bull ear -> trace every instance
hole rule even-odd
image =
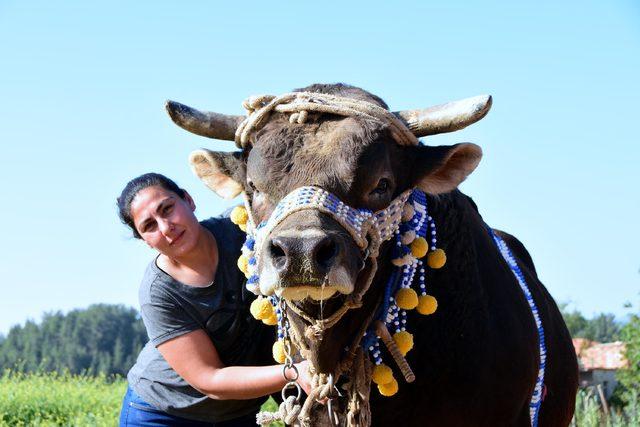
[[[243,185],[246,169],[241,152],[217,152],[203,149],[192,152],[189,159],[193,172],[212,190],[220,196],[226,199],[231,199],[235,197],[243,191]]]
[[[471,143],[463,143],[450,146],[419,146],[415,147],[416,152],[414,167],[414,185],[430,194],[440,194],[454,190],[478,165],[482,156],[482,151],[480,147]]]

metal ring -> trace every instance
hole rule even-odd
[[[288,382],[282,389],[281,394],[282,400],[285,401],[286,399],[286,393],[284,392],[290,388],[294,388],[294,386],[297,390],[296,402],[299,402],[301,395],[301,388],[299,384],[295,382]]]
[[[283,376],[287,382],[295,382],[298,380],[299,376],[299,372],[296,366],[294,364],[290,367],[286,366],[283,366]],[[290,378],[287,374],[287,369],[291,369],[294,371],[294,375]]]

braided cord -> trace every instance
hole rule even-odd
[[[291,121],[303,123],[309,112],[333,114],[348,117],[358,117],[388,125],[393,138],[401,145],[419,145],[418,140],[404,123],[391,112],[375,104],[366,101],[326,94],[310,92],[293,92],[278,96],[264,95],[251,97],[244,101],[243,106],[249,114],[236,130],[235,139],[238,146],[243,148],[247,145],[251,132],[258,130],[268,121],[269,117],[273,111],[292,114]]]

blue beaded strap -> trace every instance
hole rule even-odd
[[[539,412],[542,400],[542,395],[546,362],[546,349],[543,324],[540,319],[539,313],[532,295],[527,285],[523,274],[506,243],[489,227],[487,227],[490,234],[503,257],[511,269],[517,280],[524,294],[532,312],[537,328],[539,344],[539,352],[540,362],[537,380],[529,406],[531,425],[537,427]]]

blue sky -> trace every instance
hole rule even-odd
[[[137,306],[137,289],[143,270],[154,254],[118,223],[114,200],[128,179],[150,170],[168,174],[194,195],[200,219],[216,214],[230,203],[223,203],[191,174],[187,162],[188,153],[202,146],[233,150],[233,144],[196,137],[174,126],[162,108],[166,98],[201,108],[240,115],[243,98],[258,93],[278,94],[315,82],[348,82],[381,95],[393,109],[418,108],[484,93],[494,95],[494,108],[483,121],[463,131],[427,139],[433,145],[470,141],[483,146],[484,160],[461,188],[476,201],[487,223],[519,236],[531,252],[542,280],[554,296],[589,315],[605,311],[623,317],[625,301],[637,302],[640,289],[640,191],[640,143],[637,133],[640,93],[640,5],[633,0],[597,1],[333,2],[198,2],[152,1],[67,2],[0,0],[0,181],[2,185],[0,264],[0,334],[29,318],[38,320],[44,311],[67,310],[100,302]]]

